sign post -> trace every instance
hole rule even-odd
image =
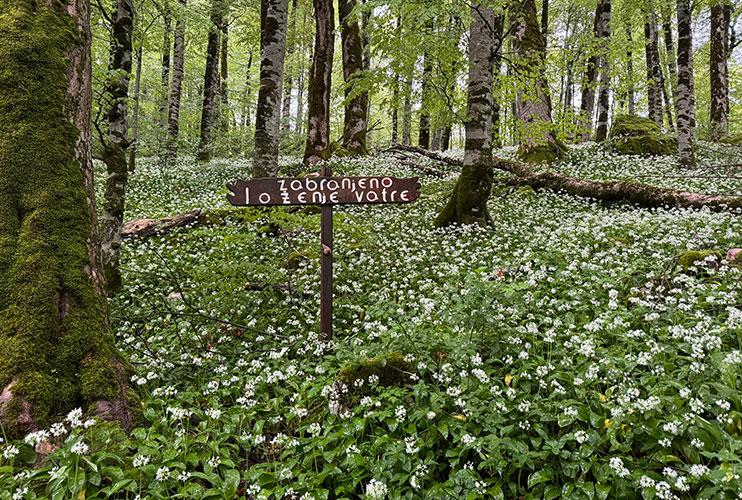
[[[333,307],[333,206],[345,204],[381,204],[414,202],[419,196],[420,184],[417,177],[412,178],[378,177],[333,177],[331,168],[323,165],[320,177],[288,178],[263,178],[246,181],[240,180],[226,185],[231,192],[227,196],[227,201],[236,206],[321,205],[321,246],[320,250],[321,275],[320,298],[320,328],[322,336],[326,341],[333,337],[332,313]]]

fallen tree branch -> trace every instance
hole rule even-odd
[[[450,176],[456,174],[456,172],[448,171],[441,170],[430,167],[414,162],[405,160],[401,160],[400,163],[401,164],[423,172],[436,177],[442,178]]]
[[[124,223],[122,229],[122,239],[133,238],[147,238],[159,234],[164,234],[176,228],[185,226],[198,220],[202,212],[201,208],[191,211],[160,219],[151,219],[147,218],[137,219]]]

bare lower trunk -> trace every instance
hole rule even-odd
[[[167,119],[170,82],[171,50],[171,15],[169,9],[163,9],[163,17],[164,29],[162,55],[161,82],[161,93],[159,110],[160,112],[161,127],[167,130],[168,117]],[[163,137],[158,135],[159,138]]]
[[[627,51],[627,78],[629,83],[628,86],[627,96],[628,106],[628,113],[631,115],[636,115],[635,104],[635,93],[633,67],[633,52],[632,48],[633,46],[632,25],[628,22],[626,25],[626,32],[628,44]]]
[[[305,66],[305,52],[303,44],[300,48],[301,55],[298,67],[297,96],[297,110],[296,115],[295,130],[297,134],[302,134],[304,123],[303,114],[305,82],[305,77],[306,73]],[[307,19],[307,12],[305,9],[302,24],[302,32],[306,31]]]
[[[309,84],[308,124],[306,146],[304,156],[304,163],[312,165],[328,159],[331,153],[330,146],[330,98],[333,58],[334,44],[334,10],[332,0],[313,0],[315,12],[316,28],[314,53]]]
[[[169,159],[173,159],[177,154],[178,149],[179,127],[180,106],[184,73],[185,37],[185,23],[181,13],[176,22],[174,37],[173,57],[172,66],[172,79],[171,83],[168,116],[168,142],[167,146]],[[183,9],[185,9],[187,0],[179,0]]]
[[[128,166],[130,173],[135,170],[136,155],[138,147],[137,143],[139,126],[139,118],[141,95],[141,82],[142,66],[143,50],[141,46],[137,52],[137,63],[135,77],[134,94],[133,98],[134,102],[134,107],[132,117],[131,136],[129,150],[129,157]]]
[[[728,56],[729,24],[729,6],[725,0],[715,0],[711,9],[710,52],[710,83],[711,93],[710,116],[710,139],[716,141],[728,134],[729,120],[729,88],[727,60]]]
[[[101,248],[108,293],[112,295],[119,291],[122,286],[119,268],[120,261],[121,231],[125,206],[125,197],[128,174],[126,151],[128,145],[127,103],[129,96],[129,78],[132,68],[133,0],[117,0],[111,13],[112,35],[109,64],[109,72],[116,75],[106,80],[104,94],[109,101],[106,117],[108,128],[108,135],[104,144],[103,156],[107,169]]]
[[[211,18],[207,45],[206,62],[203,90],[203,96],[199,144],[196,156],[196,161],[209,161],[212,154],[211,133],[215,122],[216,110],[219,87],[219,78],[220,28],[222,21],[221,0],[213,0]]]
[[[600,85],[598,105],[598,120],[596,129],[595,140],[598,142],[605,140],[608,134],[609,106],[610,83],[609,48],[609,41],[611,30],[611,0],[602,0],[600,3],[601,16],[600,27],[601,54],[599,59],[600,77]]]
[[[693,65],[691,56],[692,48],[692,33],[690,0],[677,0],[678,38],[678,87],[677,112],[678,134],[678,149],[679,161],[683,165],[692,167],[696,164],[692,147],[691,116],[690,109],[692,105],[691,95],[692,91],[691,84],[691,77],[693,70]]]
[[[132,427],[132,410],[139,406],[127,384],[130,374],[114,346],[107,320],[93,177],[91,123],[92,82],[90,52],[89,1],[30,2],[23,0],[5,0],[0,18],[0,32],[7,43],[0,43],[0,138],[0,227],[0,353],[0,425],[6,438],[13,439],[45,427],[75,407],[89,408],[102,417],[119,421],[125,429]]]
[[[278,160],[281,92],[283,83],[288,7],[288,0],[263,0],[261,10],[261,53],[260,86],[256,113],[255,136],[255,149],[253,163],[253,177],[257,178],[266,177],[275,177],[278,172]]]
[[[405,94],[403,107],[402,128],[402,144],[411,145],[411,130],[412,108],[411,100],[412,84],[412,80],[408,79],[405,83]]]
[[[663,26],[665,50],[666,64],[671,95],[673,108],[677,109],[677,63],[672,30],[672,2],[667,3],[663,3],[663,15],[664,19]]]
[[[525,0],[522,4],[518,2],[512,4],[511,17],[515,25],[513,32],[513,49],[516,55],[516,62],[519,72],[525,79],[518,92],[516,99],[516,113],[520,146],[519,155],[524,161],[539,163],[551,162],[562,157],[567,148],[555,137],[551,113],[551,103],[545,75],[545,49],[539,29],[534,0]]]
[[[423,70],[421,96],[421,109],[419,122],[418,141],[418,146],[428,150],[430,144],[430,116],[427,108],[430,104],[430,82],[433,68],[429,53],[426,51],[423,58]]]
[[[217,107],[216,118],[217,129],[224,137],[228,137],[230,126],[232,123],[232,115],[230,111],[229,100],[229,87],[228,83],[229,77],[229,32],[227,22],[223,19],[221,25],[221,39],[219,73],[220,75],[218,89],[219,103]]]
[[[289,16],[291,20],[290,25],[287,30],[287,40],[290,35],[294,39],[294,43],[287,42],[286,47],[286,53],[285,60],[289,62],[284,64],[287,68],[283,93],[283,99],[281,117],[281,130],[287,131],[291,129],[291,104],[293,88],[293,76],[291,70],[288,66],[292,58],[295,49],[297,37],[296,32],[297,0],[292,0],[291,12]]]
[[[658,56],[658,45],[657,24],[653,0],[648,0],[645,27],[645,48],[647,72],[647,90],[649,118],[653,120],[660,128],[663,128],[661,79],[660,66],[660,62]]]
[[[366,137],[368,106],[368,92],[354,90],[358,77],[362,74],[364,63],[364,49],[361,38],[359,25],[357,21],[351,21],[350,16],[356,4],[356,0],[338,0],[339,20],[341,27],[342,52],[343,60],[343,71],[345,83],[345,95],[347,102],[345,109],[343,140],[343,146],[351,153],[357,155],[364,155],[368,154],[366,142]]]
[[[598,72],[599,56],[596,52],[587,61],[586,71],[582,84],[581,107],[581,121],[582,129],[581,142],[589,141],[592,136],[594,107],[595,105],[595,90]],[[596,7],[593,30],[594,36],[598,39],[601,33],[602,7],[604,1],[601,0]]]
[[[436,227],[442,227],[457,223],[486,225],[489,219],[486,204],[489,197],[492,183],[492,107],[493,73],[496,45],[491,29],[495,20],[493,9],[475,4],[470,8],[472,17],[469,53],[469,80],[468,89],[465,152],[462,173],[447,204],[434,222]]]
[[[393,87],[392,112],[392,126],[391,141],[392,145],[397,144],[398,140],[398,114],[399,88],[399,77],[398,73],[395,77]]]

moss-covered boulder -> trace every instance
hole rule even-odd
[[[297,270],[301,265],[313,262],[319,259],[319,252],[315,250],[316,251],[311,251],[301,252],[297,250],[293,250],[289,255],[287,261],[287,265],[288,269],[293,270]]]
[[[675,258],[676,267],[677,265],[685,270],[693,266],[700,268],[701,267],[705,267],[713,269],[717,269],[721,262],[723,255],[719,252],[709,250],[705,251],[687,251],[677,255]]]
[[[543,144],[529,148],[521,147],[518,153],[518,157],[522,162],[534,164],[546,164],[554,162],[564,157],[568,150],[568,149],[561,141],[557,141],[554,143]]]
[[[383,356],[345,364],[338,373],[337,381],[345,384],[352,395],[359,395],[365,392],[366,388],[371,385],[370,380],[383,387],[395,386],[402,387],[412,382],[413,367],[401,353],[392,352]]]
[[[677,138],[671,136],[663,135],[659,126],[652,119],[629,115],[619,115],[614,120],[609,136],[619,154],[630,155],[639,155],[643,154],[654,155],[667,155],[674,154],[677,150]]]
[[[742,146],[742,134],[739,134],[735,135],[728,135],[720,139],[719,142],[724,144],[738,146]]]

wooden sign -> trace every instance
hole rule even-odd
[[[310,205],[366,204],[383,203],[402,203],[414,201],[419,195],[419,178],[371,177],[306,177],[302,178],[263,178],[246,181],[240,180],[226,186],[234,193],[227,195],[229,202],[236,206]]]
[[[332,339],[333,263],[332,251],[333,245],[333,206],[343,204],[362,204],[403,203],[415,201],[419,196],[420,183],[417,178],[373,177],[333,177],[330,167],[322,166],[321,177],[287,178],[264,178],[249,180],[239,180],[226,186],[232,192],[227,195],[227,199],[232,205],[239,206],[314,205],[321,205],[321,275],[320,298],[320,329],[325,339]]]

